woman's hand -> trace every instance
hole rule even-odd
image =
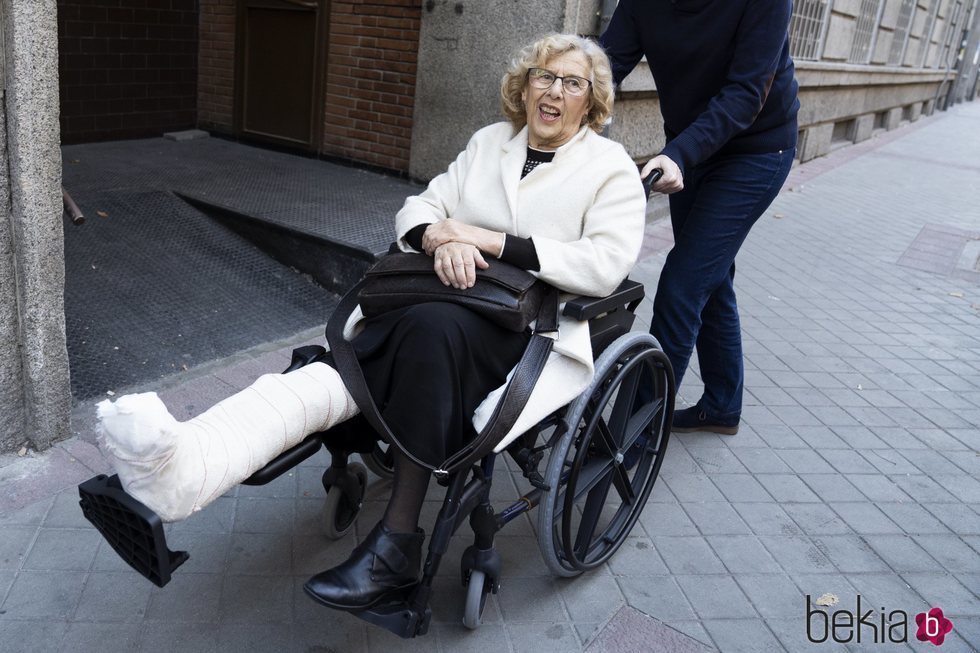
[[[684,188],[683,180],[683,176],[679,168],[675,162],[665,155],[658,155],[648,161],[641,171],[641,178],[645,179],[654,169],[658,168],[662,170],[663,174],[659,180],[652,186],[652,190],[658,192],[668,194],[680,191]]]
[[[485,269],[490,266],[484,259],[479,249],[475,246],[468,243],[454,242],[447,242],[437,247],[434,252],[434,270],[438,277],[445,285],[460,289],[470,288],[475,284],[477,268]]]
[[[424,232],[422,242],[424,252],[433,257],[437,249],[444,244],[455,242],[469,244],[493,256],[497,256],[501,253],[505,236],[503,233],[497,232],[466,224],[454,219],[447,219],[429,225]]]

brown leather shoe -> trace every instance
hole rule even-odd
[[[379,522],[363,542],[356,547],[344,563],[314,576],[304,586],[305,592],[318,602],[329,607],[347,610],[357,610],[369,608],[393,594],[406,589],[418,582],[424,533],[421,529],[414,533],[393,533]]]

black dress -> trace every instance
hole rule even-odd
[[[530,331],[518,333],[504,329],[471,311],[455,304],[433,302],[395,310],[367,321],[364,329],[352,342],[370,391],[383,417],[402,446],[419,459],[436,467],[461,448],[473,436],[472,417],[477,407],[490,392],[504,383],[507,375],[520,359],[530,338]]]

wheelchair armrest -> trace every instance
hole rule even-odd
[[[586,321],[624,306],[632,312],[644,297],[644,289],[641,283],[627,279],[611,294],[601,298],[585,296],[579,296],[567,301],[562,314],[580,321]]]

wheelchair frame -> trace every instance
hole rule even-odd
[[[429,604],[433,581],[453,535],[468,518],[475,539],[460,558],[461,579],[467,590],[462,623],[470,629],[479,626],[488,596],[500,589],[501,557],[494,547],[494,536],[511,521],[539,506],[537,525],[539,546],[548,568],[558,576],[571,577],[605,563],[628,537],[657,479],[669,439],[675,390],[670,363],[651,334],[630,332],[636,308],[645,295],[641,284],[627,280],[610,296],[603,298],[580,297],[567,302],[562,314],[590,323],[596,375],[584,393],[514,440],[506,449],[532,487],[516,501],[497,513],[490,502],[490,488],[497,454],[491,453],[470,469],[450,475],[443,483],[448,489],[430,536],[428,552],[419,582],[375,607],[350,613],[407,639],[427,633],[431,616]],[[367,475],[364,466],[347,460],[355,452],[381,477],[391,476],[390,461],[383,446],[346,427],[344,422],[326,432],[314,433],[242,482],[247,485],[265,485],[325,447],[331,452],[331,464],[321,479],[327,494],[327,536],[338,539],[354,525],[366,489]],[[168,550],[161,518],[123,491],[117,476],[99,475],[79,485],[80,504],[86,517],[130,566],[162,588],[189,554]],[[287,372],[321,359],[326,349],[313,345],[295,349]],[[611,490],[620,498],[618,507],[607,503]],[[550,454],[543,476],[539,469],[545,453]]]

